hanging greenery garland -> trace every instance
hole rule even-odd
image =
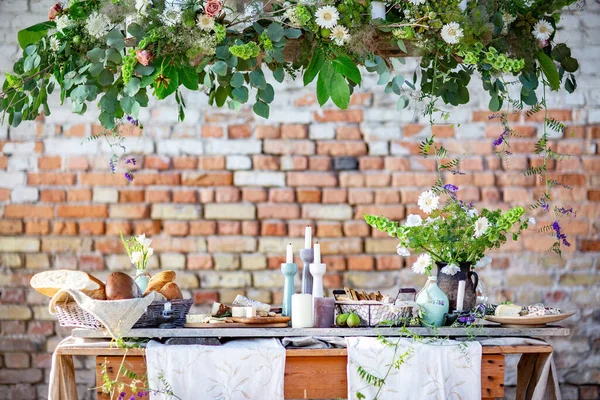
[[[563,88],[571,93],[577,87],[573,73],[579,67],[566,44],[553,42],[561,11],[575,0],[477,0],[460,2],[456,0],[394,0],[383,3],[350,0],[318,1],[143,0],[71,0],[69,4],[56,3],[49,11],[48,20],[21,31],[17,35],[23,53],[2,86],[0,109],[12,127],[36,118],[40,113],[49,114],[48,97],[58,85],[62,102],[70,98],[73,113],[85,114],[89,103],[97,103],[100,109],[99,121],[104,128],[112,131],[121,123],[137,123],[140,108],[147,107],[151,94],[162,100],[173,95],[179,105],[179,118],[183,121],[185,104],[180,88],[207,92],[209,104],[237,109],[246,103],[252,103],[255,114],[267,118],[276,92],[264,75],[268,69],[278,82],[302,77],[305,85],[316,80],[317,101],[323,106],[329,99],[341,109],[347,108],[353,91],[362,81],[360,65],[379,76],[378,84],[385,85],[385,91],[398,95],[397,109],[408,107],[411,92],[419,92],[418,97],[434,98],[455,106],[469,102],[468,84],[473,73],[481,74],[484,89],[490,93],[489,109],[496,112],[502,108],[507,92],[502,76],[514,76],[521,87],[519,104],[538,105],[535,91],[542,75],[553,91]],[[407,54],[422,55],[420,73],[407,78],[399,73]]]

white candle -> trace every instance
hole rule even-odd
[[[457,302],[456,309],[458,311],[462,311],[463,309],[465,290],[466,281],[462,280],[458,282]]]
[[[385,3],[378,1],[371,1],[371,6],[372,20],[378,19],[382,19],[385,20],[386,18],[386,10]]]
[[[305,249],[310,249],[312,246],[312,229],[308,224],[305,229]]]
[[[313,263],[316,264],[321,264],[321,247],[319,243],[317,242],[314,246],[314,259]]]
[[[287,246],[286,253],[286,263],[293,263],[293,248],[291,243],[290,242]]]
[[[313,300],[311,294],[292,294],[292,328],[305,328],[313,326]]]

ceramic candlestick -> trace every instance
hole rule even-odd
[[[326,265],[323,263],[319,263],[317,264],[311,263],[309,267],[311,276],[312,274],[313,282],[312,291],[313,297],[324,297],[323,290],[323,276],[326,271]]]
[[[309,271],[309,265],[313,262],[314,256],[314,251],[311,249],[300,249],[300,257],[303,263],[302,280],[302,294],[312,294],[313,280],[312,276]]]
[[[281,270],[284,276],[284,288],[282,310],[282,315],[290,317],[292,316],[292,308],[291,303],[292,295],[294,292],[294,278],[296,274],[298,269],[297,264],[293,263],[281,263]]]

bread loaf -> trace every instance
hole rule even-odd
[[[151,277],[146,290],[144,293],[144,296],[148,294],[153,291],[160,292],[161,290],[166,284],[174,281],[176,277],[176,273],[170,270],[166,270],[158,273]]]
[[[109,300],[119,300],[137,298],[142,296],[141,290],[132,277],[122,272],[113,272],[108,277],[106,283],[106,298]]]
[[[105,289],[105,285],[99,280],[83,271],[68,270],[62,269],[41,272],[34,275],[29,284],[38,292],[49,297],[53,297],[60,289],[67,289],[78,290],[95,299],[100,300],[106,300]]]
[[[168,300],[181,299],[183,299],[183,296],[177,284],[173,282],[168,282],[170,283],[165,284],[159,292],[161,294]]]

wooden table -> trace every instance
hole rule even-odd
[[[346,398],[347,394],[347,349],[287,349],[286,354],[286,362],[284,380],[284,394],[286,399]],[[403,336],[398,328],[360,328],[356,329],[338,328],[327,329],[309,328],[305,329],[279,328],[242,328],[188,329],[167,330],[159,329],[139,329],[130,331],[127,337],[148,338],[193,337],[218,337],[225,338],[248,337],[333,336],[375,336],[382,335],[392,337]],[[482,383],[482,399],[491,399],[504,396],[504,356],[508,354],[549,353],[553,349],[548,345],[540,346],[483,346],[481,379]],[[102,381],[101,367],[106,364],[109,375],[113,380],[123,360],[127,369],[137,374],[146,373],[145,349],[138,348],[130,349],[99,347],[72,347],[59,349],[60,354],[96,356],[96,377],[99,385]],[[489,338],[506,336],[521,337],[569,336],[569,329],[560,327],[534,328],[502,328],[489,326],[475,331],[477,336]],[[437,331],[437,336],[461,337],[475,332],[461,328],[442,328]],[[75,329],[72,336],[93,339],[107,338],[101,331]],[[436,336],[436,332],[428,328],[409,328],[413,332],[422,336]],[[98,399],[110,398],[98,390]],[[124,377],[123,382],[130,382]]]

